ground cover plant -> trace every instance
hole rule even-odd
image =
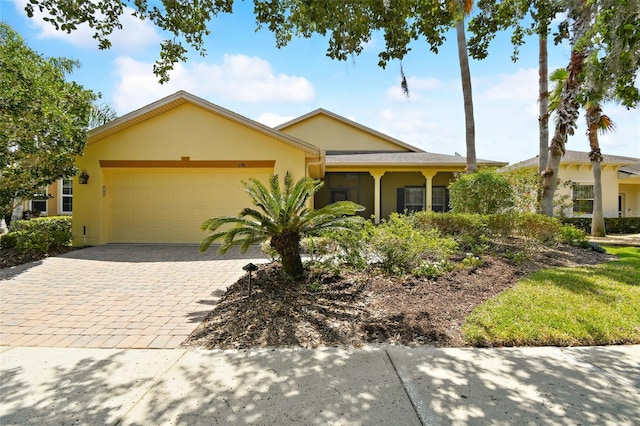
[[[464,338],[463,323],[475,309],[515,286],[519,280],[538,270],[553,267],[567,267],[561,271],[589,276],[595,265],[610,268],[597,273],[604,275],[634,275],[620,267],[629,268],[638,274],[638,263],[609,263],[615,256],[594,250],[582,231],[564,228],[545,217],[538,221],[535,216],[519,220],[505,216],[484,216],[426,213],[411,215],[393,215],[379,226],[366,222],[359,233],[335,231],[313,241],[303,240],[301,246],[314,250],[301,280],[293,280],[282,272],[277,261],[262,266],[253,276],[251,295],[247,276],[230,286],[214,308],[184,344],[209,348],[246,348],[258,346],[295,346],[310,347],[344,345],[385,344],[457,346],[481,343]],[[546,230],[552,227],[558,231],[552,241],[544,231],[537,240],[535,234],[521,230],[523,224]],[[477,223],[485,224],[473,243],[459,230]],[[638,327],[640,320],[633,311],[623,310],[625,321]],[[617,303],[616,296],[627,297],[615,287],[606,294],[612,303]],[[590,344],[594,341],[579,336],[569,344]],[[585,290],[585,297],[605,297]],[[639,338],[634,336],[619,341],[629,342]],[[425,251],[415,250],[414,245],[422,245]],[[573,310],[573,306],[565,306],[560,309]]]

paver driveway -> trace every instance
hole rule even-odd
[[[233,252],[221,257],[215,254],[215,246],[203,254],[194,246],[143,245],[107,245],[82,249],[57,257],[0,271],[0,345],[25,346],[118,348],[177,348],[211,309],[226,287],[243,275],[242,266],[249,262],[264,262],[258,247],[252,247],[244,256]]]

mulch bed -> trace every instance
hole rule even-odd
[[[522,262],[515,263],[501,257],[489,256],[483,258],[485,264],[468,269],[455,270],[445,276],[433,280],[384,276],[374,269],[369,274],[346,272],[333,276],[310,272],[302,283],[294,283],[284,277],[277,263],[262,266],[253,276],[251,296],[247,275],[229,287],[216,306],[182,345],[214,349],[238,349],[254,347],[283,347],[358,346],[379,343],[408,345],[464,346],[461,327],[465,319],[474,308],[514,285],[519,278],[540,268],[558,266],[593,265],[610,260],[612,256],[587,249],[567,247],[542,249]]]

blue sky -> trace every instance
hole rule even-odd
[[[402,96],[400,89],[400,66],[398,61],[390,62],[385,70],[377,67],[378,53],[384,42],[381,35],[374,37],[361,55],[345,62],[335,61],[325,56],[327,41],[321,37],[294,40],[286,47],[277,50],[273,35],[266,29],[256,32],[251,2],[235,1],[234,14],[215,17],[210,26],[212,33],[206,41],[207,57],[191,54],[187,63],[177,66],[169,83],[160,86],[152,72],[152,65],[158,56],[161,34],[151,24],[127,17],[123,22],[125,28],[112,36],[113,49],[101,52],[87,27],[69,35],[55,30],[40,19],[29,19],[23,9],[27,0],[0,0],[0,19],[9,23],[33,49],[46,56],[62,56],[79,60],[82,66],[69,77],[90,89],[103,93],[103,99],[122,115],[179,90],[185,90],[252,119],[273,126],[321,107],[329,110],[430,152],[465,155],[464,117],[455,36],[452,31],[437,55],[429,52],[425,42],[416,42],[402,64],[412,92],[409,99]],[[487,60],[471,62],[476,128],[477,157],[514,163],[538,154],[537,55],[537,39],[532,39],[521,49],[520,60],[514,64],[510,59],[512,50],[507,36],[501,36],[493,43]],[[640,157],[640,111],[607,104],[604,111],[616,122],[617,131],[599,137],[603,154]],[[550,46],[549,70],[566,66],[569,55],[568,46]],[[588,151],[584,120],[581,115],[577,132],[569,139],[567,149]]]

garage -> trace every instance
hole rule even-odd
[[[178,243],[199,244],[205,234],[200,229],[200,225],[208,218],[224,215],[237,215],[243,208],[251,206],[250,198],[244,191],[240,190],[242,181],[254,177],[266,183],[274,168],[235,169],[205,168],[130,168],[107,170],[105,194],[109,199],[109,243]]]
[[[323,156],[319,148],[185,92],[177,92],[90,131],[84,153],[76,159],[77,171],[87,178],[74,180],[72,233],[74,246],[99,245],[112,243],[199,244],[206,234],[199,229],[206,219],[223,215],[237,215],[244,207],[251,207],[251,200],[241,186],[241,182],[253,177],[267,183],[272,174],[282,176],[289,171],[295,179],[309,175],[321,177]]]

